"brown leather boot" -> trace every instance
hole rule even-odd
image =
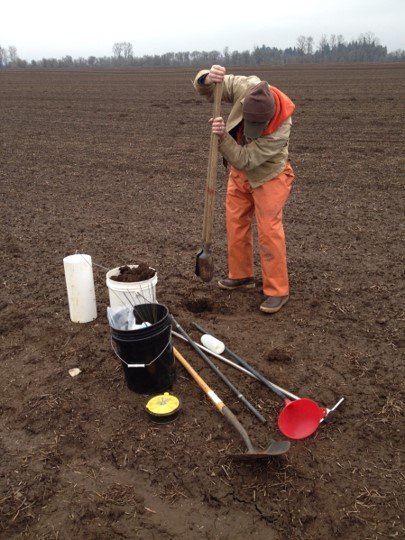
[[[271,296],[267,297],[264,301],[260,306],[260,310],[266,313],[275,313],[277,312],[286,304],[289,299],[289,295],[285,295],[287,296],[279,296],[281,297]]]
[[[255,287],[254,277],[247,277],[249,278],[235,279],[230,279],[228,278],[218,281],[218,286],[222,289],[228,290],[241,289],[250,289]]]

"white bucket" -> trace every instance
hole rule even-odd
[[[156,285],[158,280],[156,272],[152,278],[147,280],[134,282],[121,282],[110,279],[111,277],[120,275],[120,267],[110,270],[106,275],[106,282],[109,292],[110,304],[111,308],[122,308],[129,305],[137,305],[147,303],[156,303]],[[136,268],[140,265],[126,265],[130,268]]]
[[[91,256],[83,254],[76,254],[68,256],[63,259],[69,306],[70,317],[73,322],[86,323],[91,321],[97,318],[96,300]]]

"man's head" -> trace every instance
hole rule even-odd
[[[275,112],[275,101],[269,86],[267,82],[262,81],[251,89],[246,96],[244,100],[243,107],[244,131],[245,137],[252,139],[258,138],[264,129],[273,117]]]

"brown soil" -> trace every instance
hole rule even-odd
[[[110,276],[112,280],[120,282],[135,282],[147,280],[151,278],[156,274],[155,270],[151,269],[146,263],[137,263],[137,267],[131,267],[126,265],[119,268],[120,273],[116,276]]]
[[[144,539],[385,539],[402,537],[403,491],[400,463],[403,367],[403,245],[403,113],[405,69],[403,65],[364,66],[294,66],[239,70],[258,73],[291,96],[297,106],[290,152],[297,179],[285,213],[291,285],[291,300],[276,316],[260,313],[260,273],[257,265],[257,289],[227,293],[194,277],[195,256],[200,247],[211,107],[194,94],[190,82],[194,72],[181,70],[130,72],[0,72],[1,288],[0,473],[0,538],[83,539],[139,538]],[[82,325],[69,321],[62,258],[77,251],[91,254],[94,262],[109,269],[146,260],[158,273],[157,297],[196,340],[191,321],[198,321],[277,384],[329,407],[342,395],[346,400],[334,418],[309,439],[293,442],[287,455],[262,463],[239,463],[228,456],[244,448],[241,440],[180,366],[174,391],[182,401],[182,413],[174,423],[160,426],[151,422],[144,411],[146,397],[130,392],[111,348],[106,309],[108,298],[104,269],[94,268],[99,316],[95,322]],[[269,420],[262,426],[185,343],[174,340],[177,347],[237,415],[257,445],[264,446],[272,436],[280,438],[276,423],[282,401],[257,382],[226,366],[220,367]],[[216,278],[226,276],[226,240],[224,230],[225,171],[219,170],[213,246]],[[72,379],[67,370],[76,366],[83,371]]]

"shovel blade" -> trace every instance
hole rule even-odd
[[[196,265],[195,274],[199,277],[205,282],[210,282],[213,278],[214,273],[214,269],[213,258],[210,252],[204,247],[197,255],[196,260]]]
[[[258,449],[254,449],[249,450],[245,453],[239,454],[233,454],[229,457],[235,458],[234,459],[246,461],[260,459],[268,459],[272,457],[284,454],[289,450],[290,446],[290,441],[272,441],[268,447],[264,450]]]

